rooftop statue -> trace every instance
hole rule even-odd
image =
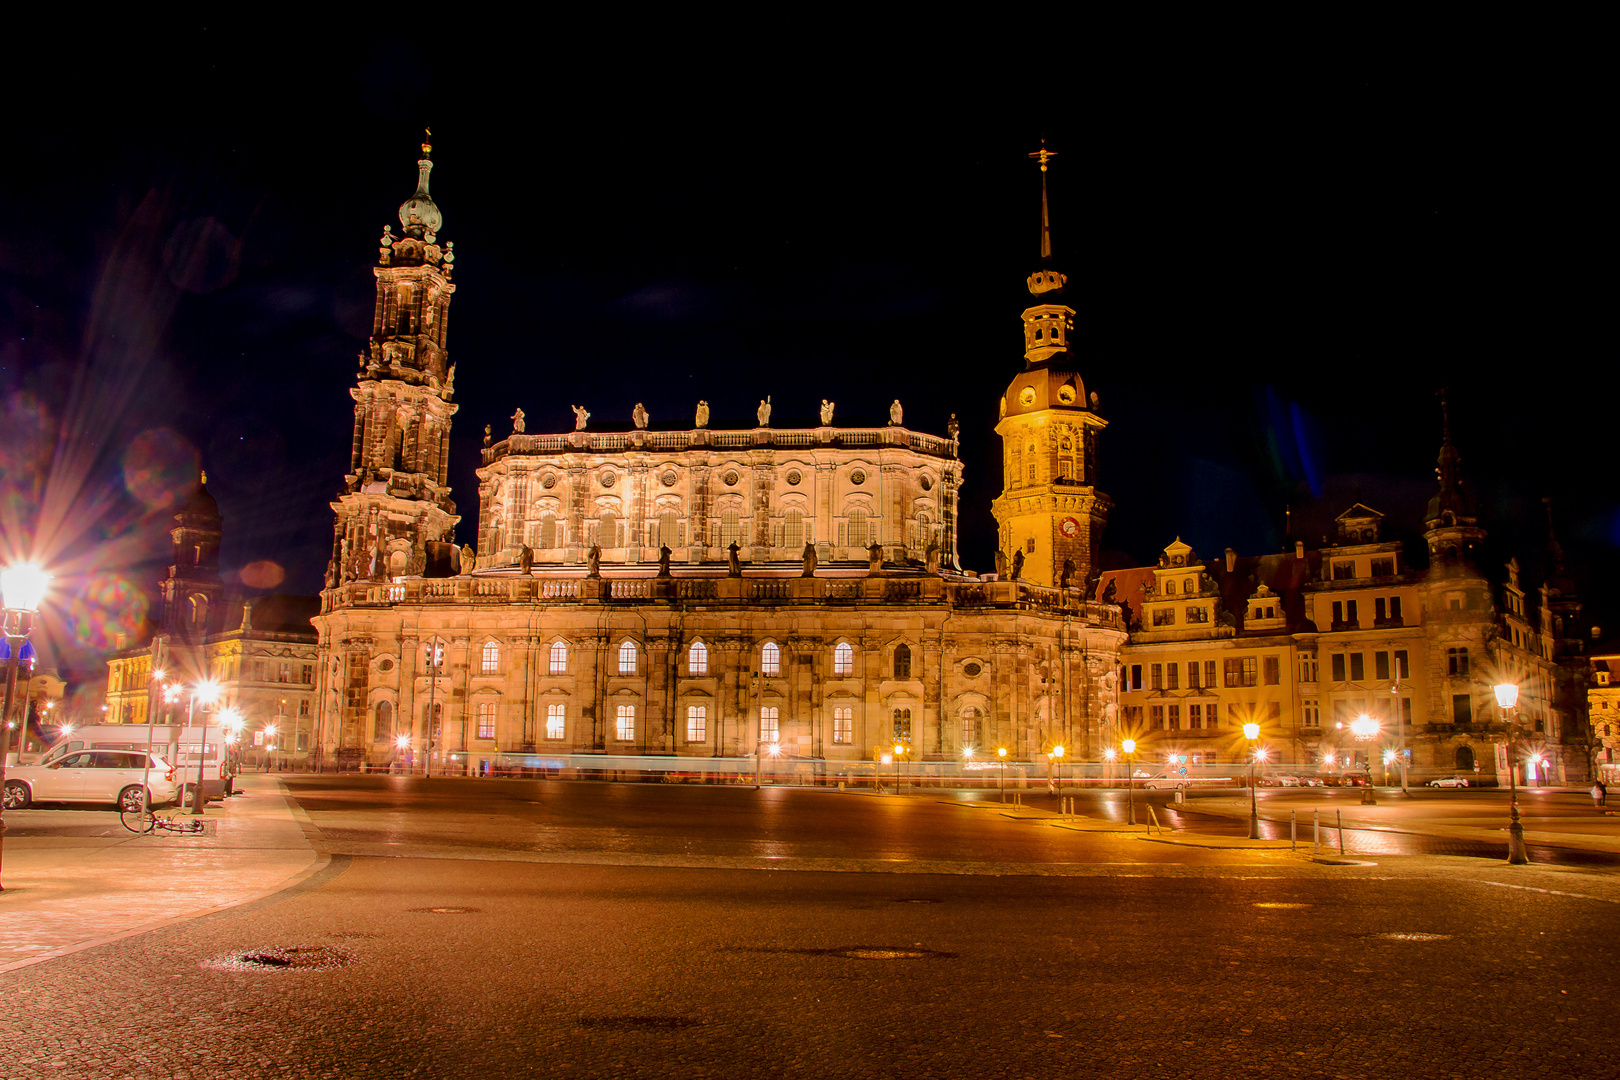
[[[902,422],[903,410],[898,398],[892,402],[889,410],[890,424],[894,426],[899,426]]]
[[[571,408],[575,415],[575,431],[584,431],[591,414],[582,406],[572,405]]]
[[[758,425],[766,428],[769,424],[772,408],[770,401],[770,397],[768,394],[767,398],[761,400],[758,407],[757,412]]]
[[[513,434],[521,434],[525,432],[525,415],[522,409],[518,408],[512,416],[513,426]]]
[[[638,429],[646,429],[649,421],[649,415],[642,402],[637,402],[633,411],[633,416],[634,426]]]
[[[834,413],[835,403],[823,398],[820,407],[820,421],[823,426],[831,425]]]
[[[700,400],[697,404],[695,422],[695,427],[699,429],[708,428],[710,411],[709,405],[706,400]]]

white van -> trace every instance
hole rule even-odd
[[[173,767],[175,781],[182,789],[188,801],[191,787],[197,782],[200,740],[207,739],[203,756],[203,790],[209,798],[223,798],[227,788],[225,732],[220,726],[130,725],[96,725],[73,728],[69,734],[58,738],[39,759],[38,765],[45,766],[71,752],[89,749],[150,751]]]

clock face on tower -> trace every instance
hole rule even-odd
[[[1060,532],[1067,538],[1073,538],[1077,536],[1079,531],[1079,523],[1074,517],[1064,517],[1059,524]]]

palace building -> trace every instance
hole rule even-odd
[[[339,768],[407,763],[441,773],[593,755],[739,760],[766,753],[831,774],[899,750],[903,760],[948,763],[1007,754],[1013,762],[1098,761],[1135,737],[1143,765],[1233,765],[1261,746],[1273,762],[1311,772],[1410,766],[1415,779],[1456,773],[1496,781],[1517,761],[1527,782],[1584,778],[1590,763],[1579,602],[1554,550],[1555,572],[1531,602],[1515,561],[1494,581],[1479,565],[1483,530],[1445,427],[1420,553],[1389,537],[1380,511],[1357,502],[1320,547],[1206,560],[1177,538],[1152,566],[1104,570],[1097,556],[1112,502],[1096,484],[1106,422],[1082,376],[1064,275],[1052,258],[1042,149],[1042,250],[1027,283],[1022,365],[1011,364],[995,430],[1003,442],[996,573],[968,574],[958,562],[958,494],[963,477],[955,418],[944,435],[909,429],[897,400],[884,426],[844,426],[824,400],[816,426],[779,427],[765,399],[751,428],[713,429],[703,401],[685,424],[656,423],[638,403],[628,424],[605,425],[577,405],[573,430],[529,433],[521,409],[503,438],[486,427],[469,545],[453,542],[461,518],[447,483],[456,375],[447,334],[455,254],[429,190],[430,148],[424,144],[417,189],[379,241],[372,336],[355,372],[349,468],[334,502],[333,548],[295,707],[312,709],[310,760]],[[176,641],[217,605],[217,512],[200,503],[181,514],[166,609]],[[108,703],[137,720],[145,697],[141,652],[114,659]],[[252,615],[234,635],[217,626],[207,645],[222,659],[272,646],[302,659],[304,643],[254,636]],[[1499,711],[1490,687],[1507,680],[1521,687],[1514,712]],[[1356,742],[1351,726],[1364,715],[1381,723],[1376,739]]]

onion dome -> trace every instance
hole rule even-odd
[[[423,156],[418,162],[419,170],[418,186],[414,194],[401,205],[398,212],[399,220],[407,235],[433,243],[442,224],[442,215],[429,193],[429,178],[433,164],[430,158],[431,144],[425,140],[421,145]]]

